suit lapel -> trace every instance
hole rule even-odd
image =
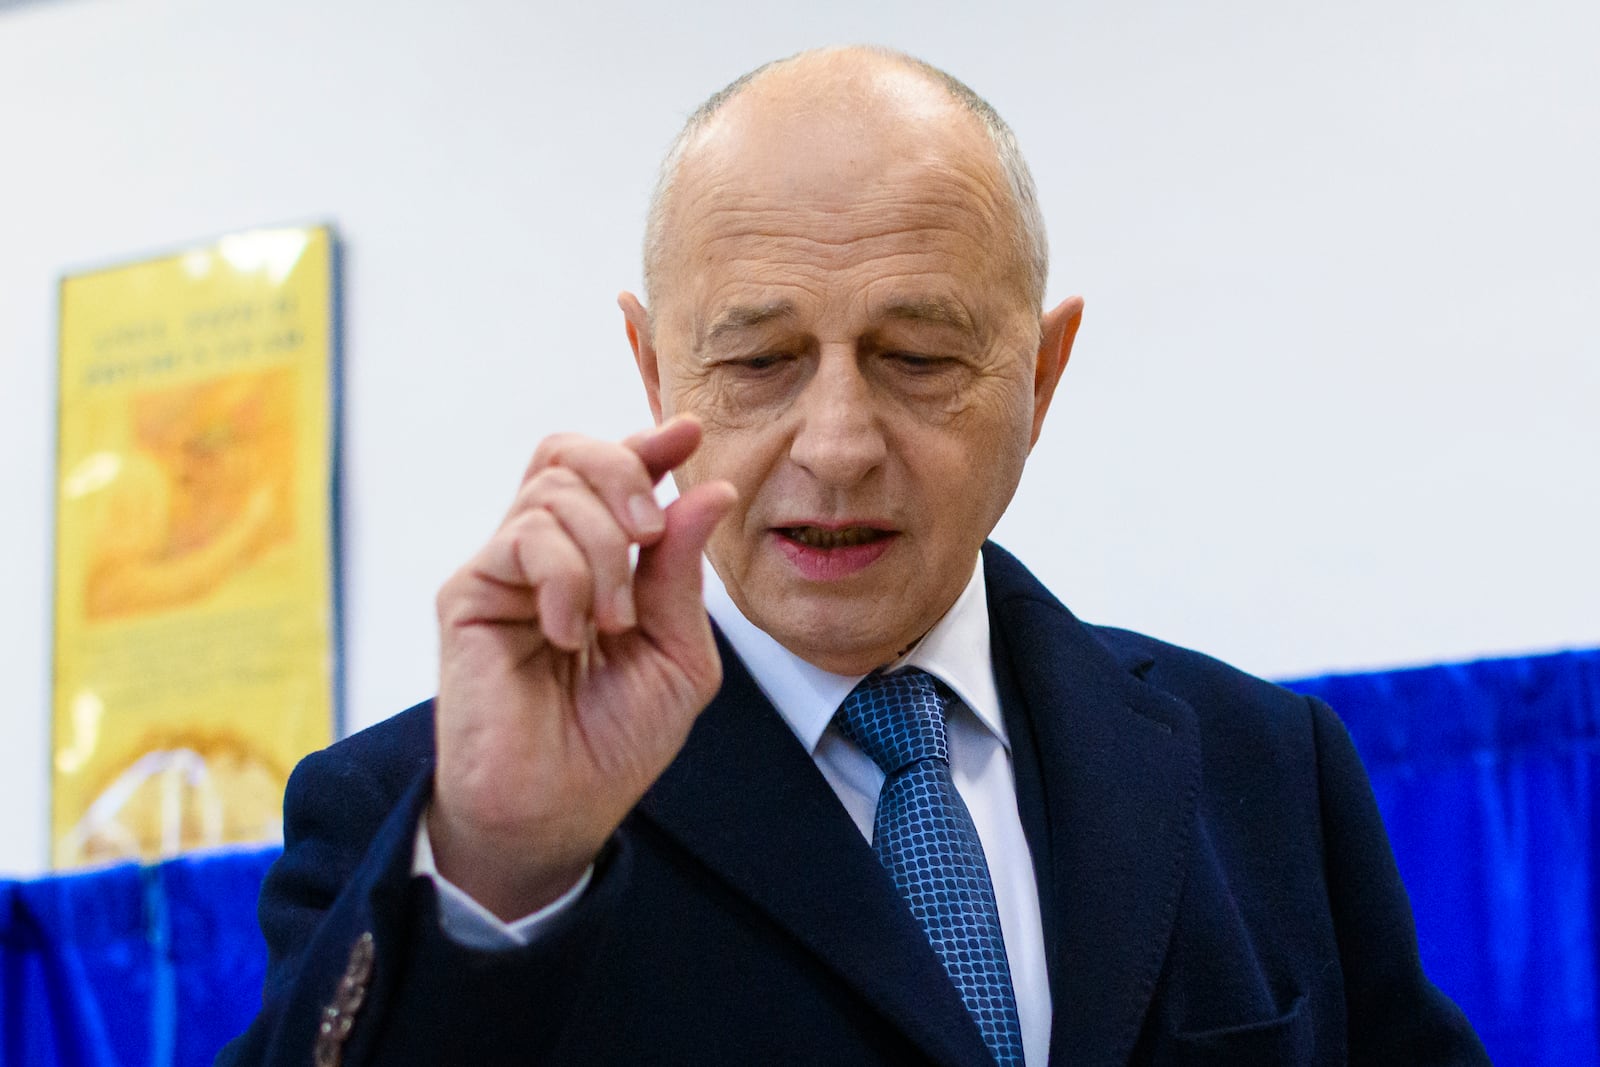
[[[719,634],[724,670],[724,685],[697,722],[679,756],[641,801],[640,810],[722,879],[803,944],[922,1048],[932,1062],[953,1065],[985,1062],[989,1055],[976,1027],[932,949],[882,867],[810,757]]]
[[[1134,1045],[1167,950],[1187,863],[1200,774],[1200,752],[1193,712],[1185,703],[1138,680],[1119,665],[1106,648],[1011,557],[990,544],[985,550],[996,672],[1015,758],[1019,804],[1039,883],[1054,1015],[1050,1056],[1054,1063],[1125,1063]]]

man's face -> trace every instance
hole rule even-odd
[[[738,488],[739,502],[711,539],[706,551],[732,598],[748,618],[804,659],[839,673],[864,673],[895,658],[948,611],[969,578],[980,547],[1013,495],[1059,365],[1040,396],[1040,315],[1027,301],[997,166],[981,129],[952,108],[935,122],[873,121],[869,115],[851,129],[796,109],[775,122],[756,106],[717,126],[682,170],[671,210],[672,242],[652,329],[634,302],[629,329],[657,417],[693,413],[705,427],[702,446],[675,475],[681,487],[721,478]]]

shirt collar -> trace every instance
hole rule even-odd
[[[704,568],[704,597],[707,610],[764,693],[808,751],[814,753],[840,704],[863,676],[834,675],[803,660],[747,619],[734,603],[708,560]],[[975,561],[973,574],[955,604],[910,651],[890,666],[891,671],[912,665],[929,672],[946,684],[990,732],[1009,748],[993,673],[985,579],[980,559]]]

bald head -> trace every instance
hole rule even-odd
[[[999,231],[1013,262],[1020,296],[1033,310],[1041,307],[1048,265],[1046,235],[1033,181],[1010,129],[988,103],[948,73],[902,53],[869,46],[809,51],[756,68],[713,95],[692,114],[665,157],[649,209],[644,248],[645,287],[654,305],[670,281],[677,240],[677,214],[683,200],[715,195],[716,163],[744,141],[773,146],[774,136],[793,162],[848,165],[848,153],[820,151],[805,158],[799,150],[802,133],[819,149],[873,135],[873,129],[922,130],[928,138],[943,138],[951,151],[964,152],[993,176],[993,204]]]

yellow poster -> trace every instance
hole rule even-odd
[[[252,230],[169,256],[69,277],[61,285],[53,716],[52,853],[56,867],[165,856],[186,849],[279,837],[283,785],[297,758],[330,742],[334,715],[335,653],[333,445],[334,245],[327,227]]]

